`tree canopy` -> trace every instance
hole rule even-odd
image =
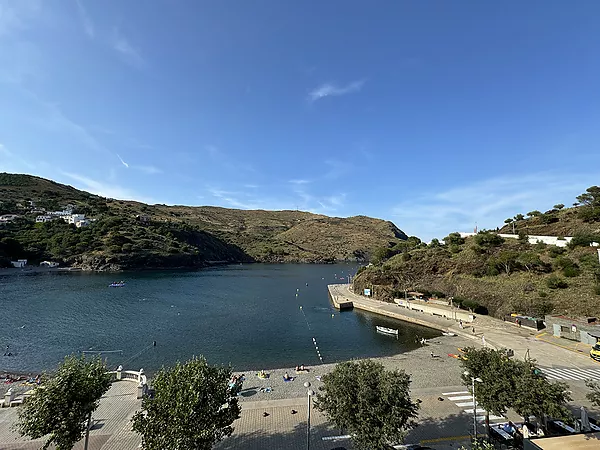
[[[596,382],[592,380],[586,380],[586,386],[591,390],[587,395],[586,393],[586,397],[595,407],[600,407],[600,383]]]
[[[192,359],[185,363],[177,363],[174,367],[161,369],[153,379],[155,398],[145,397],[142,402],[142,411],[136,413],[132,419],[134,431],[141,433],[144,450],[181,450],[185,449],[204,450],[212,449],[215,443],[230,435],[233,431],[232,423],[240,416],[240,408],[236,395],[239,391],[239,385],[230,388],[229,383],[232,373],[231,367],[210,366],[203,357]]]
[[[69,450],[83,437],[89,417],[98,406],[102,396],[111,386],[111,377],[106,371],[105,364],[98,358],[88,360],[84,357],[68,356],[53,375],[41,386],[37,388],[20,410],[17,428],[21,435],[36,439],[50,435],[43,448],[47,449],[53,443],[58,450]]]
[[[323,385],[319,389],[315,406],[326,414],[331,422],[351,435],[355,449],[375,450],[386,449],[388,444],[402,441],[406,430],[413,426],[419,406],[411,401],[409,393],[410,377],[402,370],[387,371],[381,363],[368,360],[356,362],[352,361],[338,364],[333,371],[322,377]]]
[[[572,416],[565,404],[571,399],[568,390],[568,386],[564,383],[550,383],[539,369],[533,360],[522,361],[510,359],[501,350],[465,348],[466,359],[461,363],[468,374],[463,375],[463,381],[466,385],[471,386],[471,376],[481,378],[480,388],[476,390],[477,402],[487,411],[501,415],[511,408],[524,417],[535,416],[543,422],[546,417],[552,417],[558,419],[568,419]]]

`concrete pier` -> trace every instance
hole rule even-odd
[[[352,301],[347,298],[349,296],[345,296],[343,292],[331,288],[338,285],[328,285],[329,296],[335,308],[339,310],[351,310],[354,306]]]
[[[423,309],[414,310],[403,308],[396,304],[388,303],[361,296],[351,292],[347,284],[328,285],[329,295],[335,307],[339,309],[349,303],[355,308],[367,311],[411,323],[446,332],[456,322],[449,317],[445,317],[431,313],[425,313]]]

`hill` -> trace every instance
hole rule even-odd
[[[375,296],[387,301],[404,296],[404,290],[416,290],[441,297],[454,297],[454,302],[479,312],[486,312],[499,317],[511,312],[539,316],[553,312],[576,316],[600,316],[600,266],[597,248],[589,244],[600,241],[600,188],[592,187],[579,197],[575,207],[569,208],[559,205],[544,214],[534,210],[527,215],[517,214],[499,232],[512,234],[513,228],[519,239],[503,239],[494,232],[483,231],[472,237],[463,238],[456,232],[444,238],[444,244],[434,239],[429,245],[410,239],[394,246],[380,249],[375,253],[375,265],[364,269],[355,277],[354,288],[357,293],[370,287]],[[574,236],[568,247],[528,243],[528,235]]]
[[[361,261],[369,259],[375,248],[397,244],[408,237],[392,223],[363,216],[338,218],[298,211],[237,210],[217,207],[198,207],[155,205],[105,198],[45,179],[27,175],[0,173],[0,215],[13,214],[19,216],[0,227],[0,264],[7,265],[11,259],[26,258],[35,263],[47,259],[60,261],[64,265],[97,270],[114,270],[135,268],[198,267],[215,262],[308,262]],[[68,207],[75,213],[83,214],[92,221],[89,226],[78,228],[61,220],[54,220],[44,223],[35,223],[35,217]]]

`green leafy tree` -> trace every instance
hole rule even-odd
[[[586,398],[596,407],[600,407],[600,383],[592,380],[586,380],[586,386],[590,389],[590,393],[586,394]]]
[[[326,414],[331,422],[337,427],[347,431],[352,437],[354,447],[360,450],[384,450],[389,444],[402,441],[406,430],[414,425],[414,420],[417,416],[418,405],[411,400],[409,394],[410,376],[400,370],[387,371],[381,363],[368,360],[356,362],[351,361],[338,364],[333,371],[322,377],[323,385],[319,389],[315,406]]]
[[[586,192],[576,197],[576,198],[580,205],[596,207],[596,206],[600,206],[600,187],[596,186],[592,186],[585,190]]]
[[[439,247],[441,245],[439,240],[437,238],[433,238],[428,246],[433,248],[435,247]]]
[[[563,204],[557,204],[553,206],[553,208],[559,210],[563,209],[565,205]]]
[[[516,380],[515,391],[519,395],[515,395],[511,407],[522,417],[534,416],[544,423],[547,417],[570,421],[572,416],[566,405],[571,399],[568,389],[568,385],[564,383],[550,383],[541,372],[533,360],[516,361],[516,368],[515,372]]]
[[[500,252],[497,256],[490,259],[488,264],[495,266],[499,270],[503,270],[508,276],[519,267],[518,260],[520,255],[518,252],[510,250],[505,250]]]
[[[53,443],[58,450],[70,450],[83,436],[92,413],[98,407],[101,397],[111,386],[111,377],[106,371],[105,365],[99,358],[93,359],[85,359],[84,357],[68,356],[53,375],[40,388],[36,389],[32,395],[19,411],[19,419],[16,426],[21,435],[36,439],[50,435],[42,448],[46,449]]]
[[[459,233],[455,232],[451,233],[443,239],[446,245],[460,245],[464,244],[465,240],[461,236]]]
[[[514,219],[517,221],[524,220],[524,215],[519,213],[520,214],[515,215]]]
[[[496,448],[493,444],[489,442],[476,440],[471,443],[471,445],[470,450],[492,450],[496,450]],[[459,450],[469,450],[465,446],[461,446]]]
[[[550,269],[549,265],[545,263],[540,259],[539,255],[533,252],[523,252],[518,255],[517,260],[517,264],[521,267],[525,268],[529,272],[546,272]]]
[[[489,427],[489,413],[504,415],[513,403],[516,386],[516,363],[507,357],[506,353],[499,350],[493,350],[488,348],[476,349],[471,347],[465,349],[465,358],[461,363],[466,373],[462,374],[463,383],[468,386],[472,386],[472,377],[481,379],[482,383],[476,383],[476,395],[478,404],[486,411],[486,428]]]
[[[512,218],[508,218],[506,219],[505,219],[504,223],[509,224],[513,222],[515,220]]]
[[[192,359],[185,363],[177,363],[175,367],[161,369],[153,379],[155,398],[145,397],[142,402],[142,411],[137,412],[132,418],[133,430],[141,434],[143,447],[147,450],[179,450],[183,449],[208,450],[225,437],[230,436],[233,431],[232,423],[240,416],[240,408],[236,395],[239,391],[239,384],[230,389],[229,382],[232,372],[230,367],[209,366],[205,359],[201,357]]]
[[[527,213],[527,216],[532,217],[536,217],[541,215],[541,212],[537,210],[534,210]]]
[[[476,244],[483,247],[496,247],[501,245],[504,243],[504,239],[500,236],[498,234],[487,231],[483,232],[479,232],[474,238]]]

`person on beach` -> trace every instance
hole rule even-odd
[[[285,381],[289,381],[291,379],[287,371],[284,375],[283,378]]]
[[[459,328],[462,329],[463,329],[463,324],[462,320],[463,319],[459,320]]]

